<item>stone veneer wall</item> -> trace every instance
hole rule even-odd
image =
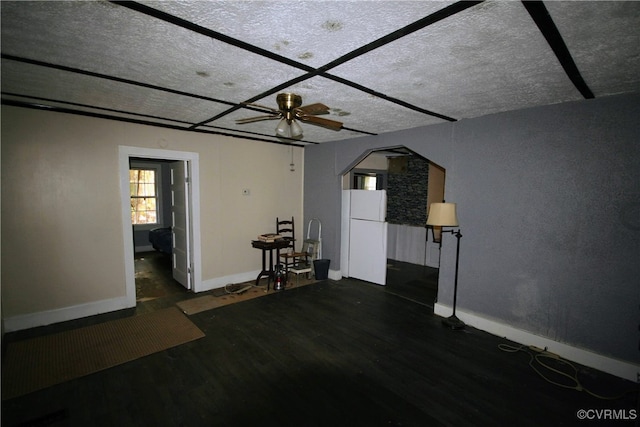
[[[424,226],[427,218],[427,193],[429,169],[429,162],[420,156],[408,156],[406,167],[396,173],[392,172],[393,168],[390,168],[388,177],[387,188],[387,222],[396,224],[400,224],[416,226]]]

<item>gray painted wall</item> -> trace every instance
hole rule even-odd
[[[331,270],[340,270],[340,202],[341,174],[369,149],[403,145],[446,169],[445,200],[457,203],[462,235],[460,260],[458,308],[529,332],[625,361],[640,363],[638,326],[640,319],[640,94],[606,98],[506,113],[404,131],[311,146],[305,148],[305,222],[316,216],[323,221],[323,257],[331,259]],[[455,257],[455,237],[444,235],[438,301],[451,305]]]

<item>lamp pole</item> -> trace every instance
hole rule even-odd
[[[453,230],[446,230],[457,238],[456,260],[455,269],[454,289],[453,304],[453,311],[451,316],[442,320],[443,325],[450,327],[452,329],[462,329],[465,327],[465,323],[459,319],[456,315],[457,292],[458,282],[459,255],[460,247],[460,239],[462,235],[459,229],[455,231]]]
[[[427,225],[433,227],[435,241],[435,227],[458,227],[459,223],[457,218],[456,207],[456,203],[432,203],[430,207],[429,214],[427,220]],[[441,234],[448,232],[454,235],[457,239],[456,259],[455,270],[454,294],[453,299],[453,310],[451,316],[442,320],[443,324],[453,329],[461,329],[465,327],[464,322],[457,318],[456,313],[457,293],[458,279],[459,261],[460,239],[462,235],[459,228],[457,230],[451,229],[447,230],[441,229]],[[439,240],[442,242],[442,238]]]

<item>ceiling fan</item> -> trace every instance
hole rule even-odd
[[[301,127],[297,120],[307,123],[327,128],[335,131],[339,131],[344,123],[316,116],[329,113],[329,107],[321,103],[316,103],[302,106],[302,99],[300,95],[289,93],[279,93],[276,98],[278,109],[271,108],[256,104],[250,103],[244,103],[244,105],[251,106],[259,109],[268,114],[259,116],[235,120],[239,124],[243,124],[266,120],[274,120],[281,119],[276,129],[277,136],[288,138],[301,138],[303,132]]]

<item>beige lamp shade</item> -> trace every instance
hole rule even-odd
[[[455,227],[459,226],[456,210],[456,203],[431,203],[427,221],[427,225],[444,227],[449,226],[449,227],[454,226]]]

